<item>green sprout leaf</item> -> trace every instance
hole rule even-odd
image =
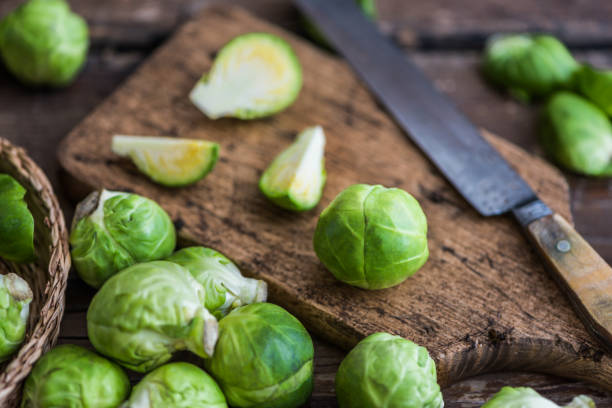
[[[588,66],[583,66],[577,74],[577,86],[580,92],[587,98],[605,112],[608,116],[612,116],[612,70],[597,70]]]
[[[531,388],[525,387],[514,387],[504,387],[488,401],[481,408],[560,408],[557,404],[543,397]],[[563,408],[595,408],[594,402],[589,398],[583,395],[577,397],[568,405]]]
[[[32,292],[27,282],[14,273],[10,273],[6,275],[0,275],[0,362],[7,360],[10,356],[16,352],[22,343],[25,337],[30,304],[32,300],[33,296]]]
[[[26,190],[12,177],[6,174],[0,174],[0,256],[10,261],[19,262],[27,262],[35,259],[34,244],[34,219],[28,208],[24,198],[26,194]]]

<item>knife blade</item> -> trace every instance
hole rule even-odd
[[[483,137],[475,126],[444,96],[440,93],[420,70],[405,54],[382,35],[374,24],[366,18],[352,0],[295,0],[296,4],[319,28],[333,46],[351,65],[410,138],[429,158],[463,197],[483,216],[491,216],[511,212],[523,227],[527,235],[548,265],[553,277],[567,294],[586,327],[607,346],[612,348],[612,269],[566,221],[542,202],[528,185]]]

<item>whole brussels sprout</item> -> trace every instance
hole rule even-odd
[[[518,35],[496,35],[488,40],[485,51],[484,73],[491,81],[508,89],[517,99],[528,100],[534,97],[545,96],[558,89],[568,89],[572,87],[573,77],[579,66],[564,45],[554,37],[545,35],[516,34]]]
[[[601,110],[585,99],[577,95],[567,92],[559,92],[549,100],[543,111],[540,138],[544,150],[557,162],[568,169],[582,174],[596,176],[612,176],[612,126],[609,120]]]
[[[14,273],[10,273],[6,275],[0,275],[0,362],[7,360],[19,347],[22,343],[25,337],[30,304],[33,297],[32,291],[26,281]]]
[[[612,116],[612,70],[602,71],[604,70],[597,70],[588,66],[583,66],[577,74],[577,87],[582,94],[606,113],[607,115]]]
[[[205,368],[217,381],[226,395],[229,405],[233,407],[250,408],[289,408],[298,407],[305,403],[312,391],[313,381],[313,359],[314,351],[312,341],[308,333],[297,319],[280,307],[269,303],[257,303],[235,309],[219,322],[219,338],[214,355],[210,359],[204,360]]]
[[[403,338],[385,333],[375,333],[365,338],[352,349],[342,362],[337,373],[335,384],[337,398],[340,408],[376,408],[381,407],[440,408],[444,406],[440,389],[437,380],[435,364],[425,348]]]
[[[189,271],[192,275],[204,288],[206,296],[205,306],[213,315],[219,319],[237,307],[252,303],[265,302],[267,298],[267,285],[265,281],[243,277],[235,264],[222,254],[210,248],[198,247],[189,247],[176,252],[165,260],[181,265]]]
[[[59,345],[41,357],[35,365],[25,383],[21,404],[21,408],[53,408],[60,407],[83,408],[116,408],[128,395],[130,388],[128,377],[119,366],[91,351],[75,345]]]
[[[481,407],[483,408],[560,408],[558,405],[543,397],[534,390],[527,387],[504,387]],[[563,408],[595,408],[594,402],[588,397],[582,395],[577,397],[569,404]]]
[[[70,237],[72,261],[80,277],[90,286],[98,288],[110,277],[119,271],[137,263],[161,259],[169,256],[173,252],[176,242],[175,228],[168,214],[154,201],[135,194],[103,190],[91,194],[77,206]]]
[[[112,358],[124,366],[138,372],[146,372],[167,362],[175,351],[187,349],[201,357],[209,357],[213,353],[218,335],[218,323],[214,316],[204,307],[205,299],[204,289],[191,275],[187,270],[177,264],[165,261],[155,261],[133,265],[109,279],[94,297],[88,310],[87,317],[88,336],[94,347],[101,353]]]
[[[128,401],[121,405],[121,408],[215,408],[227,408],[226,399],[218,385],[206,372],[192,364],[181,362],[161,366],[145,376],[133,389]]]
[[[4,18],[0,24],[0,53],[7,67],[18,79],[27,84],[34,85],[40,85],[61,86],[69,84],[74,78],[85,62],[89,41],[87,24],[81,17],[71,12],[68,4],[63,0],[29,0]]]
[[[401,189],[358,184],[349,187],[340,193],[321,214],[314,234],[314,248],[318,257],[336,278],[351,285],[367,289],[381,289],[397,285],[416,272],[427,260],[429,253],[427,243],[427,220],[417,200]]]
[[[33,239],[34,233],[34,219],[28,208],[24,198],[26,194],[26,190],[12,177],[6,174],[0,174],[0,256],[8,260],[16,262],[25,262],[34,260],[35,257]]]

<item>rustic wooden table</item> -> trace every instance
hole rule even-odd
[[[498,31],[549,31],[561,37],[574,51],[578,59],[606,67],[612,67],[612,3],[595,0],[572,1],[560,0],[542,0],[538,2],[527,0],[473,0],[458,2],[451,0],[378,0],[381,28],[410,54],[443,91],[447,93],[475,123],[505,137],[529,151],[539,153],[536,138],[537,109],[519,104],[485,85],[477,72],[480,52],[487,36]],[[54,91],[28,89],[19,84],[0,67],[0,135],[26,148],[47,173],[55,187],[67,217],[71,217],[74,203],[69,202],[63,189],[61,173],[55,157],[55,149],[62,137],[125,78],[181,23],[212,0],[82,0],[72,1],[74,9],[88,20],[91,28],[92,46],[86,67],[75,83],[67,89]],[[612,395],[587,384],[530,373],[495,373],[467,380],[444,389],[446,407],[478,407],[503,385],[531,386],[559,403],[566,403],[574,394],[585,393],[593,396],[599,407],[612,407]],[[612,263],[612,217],[607,216],[612,209],[612,181],[588,179],[567,174],[572,190],[572,207],[577,228],[608,261]],[[84,315],[93,292],[73,276],[69,282],[66,313],[61,330],[61,342],[88,345]],[[345,352],[316,339],[316,377],[315,390],[309,407],[336,407],[332,379]],[[298,13],[288,0],[225,0],[226,3],[240,4],[262,17],[291,30],[300,32]],[[0,1],[0,17],[15,7],[21,0]]]

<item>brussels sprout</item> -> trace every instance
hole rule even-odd
[[[60,407],[83,408],[116,408],[128,395],[130,387],[129,381],[127,376],[120,367],[91,351],[75,345],[62,345],[56,347],[41,357],[35,365],[25,383],[21,404],[21,408],[53,408]]]
[[[318,257],[336,278],[348,284],[367,289],[381,289],[397,285],[416,272],[427,260],[429,253],[427,243],[427,220],[417,200],[401,189],[358,184],[349,187],[339,194],[321,214],[314,234],[314,248]]]
[[[167,257],[173,252],[176,242],[176,235],[173,223],[167,213],[152,200],[133,194],[103,190],[91,194],[82,202],[77,207],[70,238],[72,249],[72,261],[80,277],[92,287],[98,288],[110,277],[119,271],[136,263],[161,259]]]
[[[87,315],[88,338],[99,352],[114,359],[122,365],[138,372],[146,372],[168,361],[175,351],[187,349],[201,357],[209,357],[213,353],[218,334],[218,326],[217,321],[204,306],[205,298],[204,289],[191,275],[187,270],[177,264],[165,261],[155,261],[134,265],[115,275],[106,282],[92,300]]]
[[[577,86],[580,92],[605,112],[607,115],[612,116],[612,70],[597,70],[588,66],[583,66],[577,74]]]
[[[89,41],[87,24],[81,17],[71,12],[68,4],[63,0],[29,0],[4,18],[0,24],[0,53],[7,67],[18,79],[27,84],[34,85],[40,85],[61,86],[69,84],[74,78],[85,62]]]
[[[260,180],[259,186],[264,195],[274,203],[285,209],[296,211],[305,211],[314,208],[320,200],[326,180],[326,174],[324,166],[324,158],[325,136],[323,130],[319,125],[303,131],[292,145],[281,153],[264,172]]]
[[[308,333],[297,319],[280,307],[269,303],[257,303],[235,309],[219,322],[219,339],[213,357],[204,361],[206,369],[218,382],[225,394],[230,406],[244,408],[291,408],[300,406],[306,402],[312,392],[313,380],[313,359],[314,351],[312,341]]]
[[[210,71],[203,76],[190,93],[190,99],[198,108],[210,118],[231,117],[242,119],[253,119],[272,115],[288,107],[295,101],[302,87],[302,73],[301,66],[297,57],[289,44],[279,37],[265,33],[251,33],[236,37],[221,49],[216,58]]]
[[[540,136],[541,143],[546,152],[558,163],[570,170],[587,175],[598,176],[612,176],[612,125],[604,113],[594,105],[580,96],[567,92],[559,92],[552,97],[544,108]]]
[[[504,387],[481,407],[483,408],[560,408],[558,405],[543,397],[534,390],[527,387],[519,387],[515,388],[509,387]],[[568,405],[564,408],[595,408],[594,402],[589,398],[585,396],[578,396]]]
[[[0,256],[10,261],[19,262],[33,261],[35,257],[33,240],[34,232],[34,219],[28,208],[24,199],[26,191],[15,179],[6,174],[0,174]]]
[[[121,405],[121,408],[190,408],[194,407],[201,408],[227,408],[226,399],[218,385],[206,372],[192,364],[181,362],[161,366],[145,376],[134,388],[128,401]]]
[[[267,285],[265,281],[243,277],[235,264],[222,254],[210,248],[198,247],[189,247],[176,252],[166,260],[180,265],[189,271],[192,275],[204,288],[206,296],[205,306],[218,320],[233,309],[246,304],[261,302],[265,302],[267,298]]]
[[[572,87],[573,77],[579,66],[572,56],[562,43],[552,36],[540,35],[518,34],[520,35],[509,35],[493,36],[487,43],[485,52],[484,69],[485,74],[491,81],[508,89],[517,99],[528,100],[534,97],[545,96],[558,89],[567,89]]]
[[[27,322],[29,314],[29,306],[33,297],[32,291],[26,281],[14,273],[10,273],[6,275],[0,275],[0,362],[7,360],[19,347],[22,343],[25,337]]]

